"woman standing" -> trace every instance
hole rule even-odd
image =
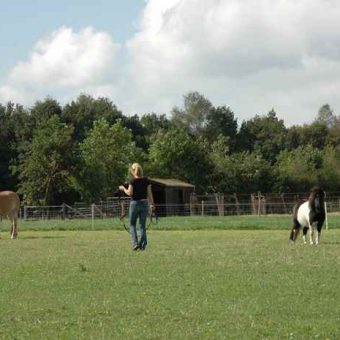
[[[132,178],[127,189],[123,185],[119,186],[119,190],[124,191],[126,195],[131,197],[129,212],[129,216],[130,230],[132,241],[133,250],[144,250],[147,244],[146,225],[146,221],[149,209],[149,201],[152,209],[154,209],[154,202],[151,188],[151,184],[148,178],[143,176],[143,172],[142,168],[139,163],[135,163],[131,165],[130,172]],[[141,237],[139,242],[136,230],[136,224],[139,217]]]

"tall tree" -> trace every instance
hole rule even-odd
[[[286,137],[285,148],[289,150],[292,150],[300,146],[304,146],[311,145],[316,148],[322,149],[326,146],[330,139],[329,133],[329,129],[326,124],[316,121],[309,125],[306,124],[302,126],[293,126],[288,128]]]
[[[206,126],[207,122],[207,118],[212,107],[211,102],[202,95],[197,92],[191,92],[184,96],[184,106],[182,110],[176,107],[172,110],[171,115],[171,119],[173,124],[178,128],[186,129],[190,133],[196,135],[200,135]]]
[[[10,161],[14,155],[13,151],[11,148],[11,144],[14,139],[13,133],[14,135],[13,127],[11,126],[10,115],[8,111],[4,105],[0,105],[0,191],[2,190],[11,188],[13,184],[11,178],[9,171],[9,165]]]
[[[123,126],[121,120],[112,125],[102,118],[94,122],[94,126],[89,132],[87,136],[81,144],[80,149],[83,167],[79,174],[78,181],[80,190],[84,199],[95,201],[111,196],[118,186],[126,180],[128,164],[139,160],[140,154],[140,150],[138,151],[133,141],[131,132]]]
[[[42,124],[50,118],[55,115],[59,117],[60,117],[62,113],[62,109],[60,105],[57,101],[50,97],[47,97],[45,100],[41,101],[36,101],[30,111],[32,117],[34,121],[35,126]]]
[[[118,120],[123,118],[122,114],[111,101],[106,98],[101,98],[95,99],[91,96],[82,94],[78,97],[76,101],[72,101],[71,103],[64,106],[62,120],[68,124],[72,124],[74,127],[74,134],[73,139],[78,142],[82,141],[86,137],[87,133],[93,126],[94,121],[103,118],[109,123],[112,124]]]
[[[334,147],[339,151],[340,149],[340,116],[337,116],[333,125],[333,126],[330,127],[328,137],[327,144],[328,144]]]
[[[265,116],[259,116],[257,115],[253,118],[242,123],[239,133],[237,137],[238,143],[237,143],[239,151],[247,151],[251,152],[255,151],[272,164],[274,164],[276,160],[276,156],[284,149],[286,133],[286,129],[283,120],[278,119],[274,110],[272,110]]]
[[[144,129],[144,133],[145,147],[148,150],[152,141],[154,136],[161,130],[167,131],[171,129],[173,126],[169,119],[167,118],[165,114],[161,114],[159,115],[155,113],[152,113],[148,114],[144,114],[141,118],[141,123]]]
[[[295,192],[299,191],[301,192],[308,191],[313,186],[320,183],[320,171],[323,162],[322,157],[322,151],[310,145],[305,146],[301,146],[291,151],[286,150],[282,151],[278,157],[278,161],[276,164],[276,174],[277,172],[275,190],[282,192]]]
[[[317,117],[315,121],[315,122],[319,123],[324,124],[329,128],[333,126],[334,125],[336,121],[336,117],[334,113],[329,104],[323,104],[318,111]]]
[[[237,131],[237,119],[235,119],[234,114],[229,107],[221,106],[216,108],[212,106],[207,115],[207,121],[206,126],[204,129],[204,137],[212,143],[217,140],[218,136],[220,135],[228,137],[229,141],[229,146],[232,150],[235,148]]]
[[[32,137],[33,125],[29,123],[31,120],[26,110],[25,111],[21,105],[9,102],[6,106],[0,105],[0,189],[10,189],[15,190],[17,189],[18,179],[16,175],[12,172],[11,167],[16,164],[20,156],[22,145],[30,141]]]
[[[340,151],[336,148],[331,146],[327,146],[322,153],[322,166],[319,172],[320,183],[325,190],[336,191],[340,191]]]
[[[149,154],[151,163],[151,167],[148,171],[153,175],[159,177],[167,177],[179,179],[187,181],[195,185],[198,191],[203,191],[209,183],[212,167],[209,157],[209,148],[203,139],[199,137],[194,137],[190,135],[183,129],[172,129],[169,131],[159,131],[151,145]]]
[[[147,114],[144,114],[141,118],[141,122],[145,130],[145,133],[149,136],[150,136],[156,133],[161,129],[165,130],[169,130],[172,126],[171,123],[164,113],[162,114],[151,113]]]
[[[71,187],[72,183],[68,166],[71,163],[66,159],[71,156],[70,152],[72,141],[71,139],[73,128],[61,122],[59,117],[55,115],[46,121],[41,123],[39,127],[34,132],[33,140],[28,145],[24,156],[21,161],[17,170],[21,181],[19,187],[19,192],[23,194],[27,202],[35,204],[39,204],[49,205],[55,203],[55,196]]]
[[[217,140],[212,146],[211,159],[214,166],[213,177],[213,191],[228,193],[235,193],[233,192],[244,193],[255,192],[259,190],[263,192],[268,192],[272,189],[274,178],[270,164],[259,155],[247,152],[229,154],[228,138],[220,135]]]
[[[126,128],[127,128],[131,131],[132,135],[137,147],[141,147],[145,152],[147,148],[147,145],[144,127],[138,115],[132,115],[134,116],[124,117],[123,121],[122,122]]]

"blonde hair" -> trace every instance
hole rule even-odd
[[[132,176],[137,177],[143,177],[143,170],[140,164],[138,163],[133,163],[130,168],[130,172]]]

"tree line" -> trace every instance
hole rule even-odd
[[[328,104],[323,105],[315,115],[315,120],[309,124],[286,127],[283,121],[276,116],[274,109],[269,112],[238,123],[233,111],[227,106],[215,106],[199,92],[192,92],[183,96],[183,107],[174,107],[168,115],[153,113],[141,115],[126,116],[107,98],[95,98],[82,94],[75,100],[62,106],[53,98],[37,101],[30,109],[10,102],[5,105],[0,104],[0,190],[12,189],[23,195],[26,203],[48,205],[78,201],[95,202],[113,195],[118,185],[126,181],[128,164],[136,161],[142,163],[148,177],[175,178],[195,184],[197,193],[212,192],[234,193],[267,192],[303,192],[318,184],[329,190],[335,191],[340,190],[340,117],[335,114]]]

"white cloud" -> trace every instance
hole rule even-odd
[[[114,43],[109,33],[99,32],[89,27],[75,33],[71,28],[63,27],[42,39],[35,45],[28,60],[18,63],[10,73],[7,80],[0,85],[0,100],[11,99],[26,104],[49,95],[66,101],[83,92],[98,96],[109,96],[125,114],[151,112],[168,113],[176,105],[182,105],[182,96],[190,91],[198,91],[211,100],[214,105],[229,105],[240,121],[258,114],[266,114],[273,106],[280,117],[288,124],[308,122],[312,121],[321,105],[329,103],[336,113],[340,114],[340,39],[340,2],[332,0],[176,0],[147,0],[140,24],[134,36],[122,47]]]
[[[108,82],[115,78],[114,63],[117,53],[119,52],[120,46],[112,41],[111,37],[108,33],[102,32],[96,32],[92,27],[87,27],[79,32],[74,32],[71,28],[65,27],[61,27],[50,35],[40,40],[36,43],[28,60],[19,62],[12,70],[9,75],[5,85],[0,87],[0,99],[22,101],[26,104],[30,103],[47,95],[53,95],[63,96],[64,92],[73,93],[79,93],[79,90],[89,88],[96,89],[97,86],[102,87]]]
[[[145,9],[139,32],[127,43],[132,62],[130,67],[137,80],[137,99],[143,97],[136,105],[153,99],[159,104],[165,96],[174,105],[188,91],[197,90],[209,98],[215,104],[228,104],[241,119],[252,117],[255,113],[266,114],[273,106],[280,116],[290,124],[295,122],[299,123],[311,121],[315,116],[319,107],[326,102],[335,108],[340,106],[340,100],[336,94],[339,90],[340,60],[340,3],[334,0],[224,0],[176,0],[163,2],[155,0],[149,0]],[[169,110],[169,106],[158,110]]]

